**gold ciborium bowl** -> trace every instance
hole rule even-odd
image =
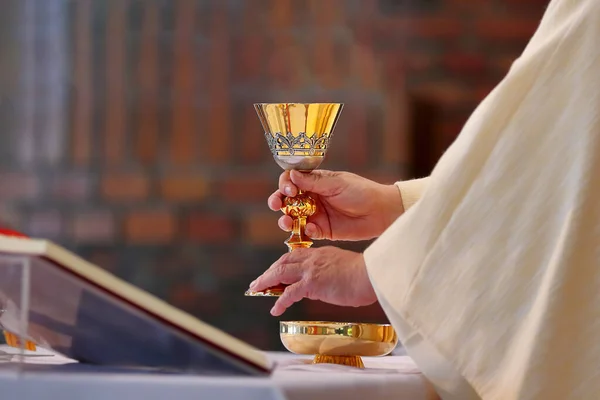
[[[398,337],[392,326],[388,324],[327,322],[317,321],[281,321],[280,326],[280,338],[286,349],[295,354],[306,355],[314,355],[313,363],[329,363],[352,366],[359,368],[365,368],[361,357],[378,357],[390,354],[398,344]]]

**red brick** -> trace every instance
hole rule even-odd
[[[267,82],[267,86],[276,85],[280,84],[281,81],[284,81],[287,73],[286,68],[286,61],[284,57],[276,50],[272,50],[265,57],[265,63],[266,75],[269,77]]]
[[[280,31],[284,31],[289,28],[292,24],[293,20],[293,11],[292,0],[271,0],[270,5],[270,12],[267,19],[270,25],[269,27],[275,32]],[[277,39],[280,40],[281,36]]]
[[[124,201],[143,200],[148,196],[150,188],[149,181],[144,175],[138,174],[118,174],[109,174],[102,179],[101,186],[101,191],[104,197],[112,201]]]
[[[184,309],[189,309],[193,307],[198,303],[199,297],[199,292],[192,285],[187,283],[177,285],[172,288],[171,293],[169,297],[169,302],[176,307]]]
[[[272,157],[270,152],[269,152],[263,129],[259,121],[257,114],[252,106],[248,104],[240,114],[243,115],[242,120],[243,125],[240,129],[239,141],[240,145],[241,159],[244,163],[259,163],[268,162]]]
[[[306,68],[300,67],[307,64],[306,57],[306,49],[296,45],[290,45],[278,55],[286,60],[285,73],[281,84],[288,90],[292,91],[299,90],[310,83],[310,78],[306,71]]]
[[[38,178],[31,174],[19,172],[5,172],[0,174],[0,199],[5,200],[27,200],[35,198],[40,190]]]
[[[516,40],[524,44],[529,41],[539,24],[539,19],[531,18],[513,18],[507,17],[505,18],[496,18],[478,19],[475,23],[475,30],[474,34],[479,37],[485,39],[503,41],[512,41]]]
[[[82,174],[65,174],[56,178],[53,183],[52,190],[53,196],[62,200],[71,201],[79,201],[88,198],[91,186],[90,177]]]
[[[187,220],[187,232],[189,239],[203,243],[226,243],[235,239],[236,231],[234,221],[230,218],[223,216],[199,213],[194,213],[189,216]]]
[[[177,232],[177,222],[174,216],[171,212],[164,210],[158,210],[154,211],[133,211],[126,217],[124,227],[127,241],[131,243],[146,244],[168,243],[174,239]]]
[[[59,212],[54,210],[48,211],[38,211],[34,212],[29,216],[27,225],[26,226],[26,234],[30,237],[54,240],[59,238],[62,236],[64,227],[63,218]]]
[[[340,74],[336,67],[336,60],[331,35],[324,35],[311,46],[312,51],[313,69],[316,78],[325,89],[334,89],[339,88],[342,83]],[[289,69],[291,66],[287,65]]]
[[[314,64],[314,69],[315,77],[321,84],[324,88],[329,89],[339,88],[342,83],[342,77],[338,68],[337,69],[334,47],[334,37],[330,32],[336,21],[336,19],[343,18],[344,7],[338,7],[339,2],[336,0],[329,0],[324,2],[320,0],[311,0],[310,5],[311,16],[313,20],[316,29],[314,34],[318,35],[318,40],[314,40],[310,47]]]
[[[403,63],[400,55],[391,54],[386,57],[386,62],[385,77],[388,88],[384,94],[383,116],[382,118],[383,126],[381,147],[377,152],[380,156],[379,162],[383,164],[398,166],[402,163],[409,163],[412,153],[411,145],[410,120],[410,111],[406,94],[405,74],[403,70]]]
[[[358,77],[359,84],[363,89],[370,90],[375,90],[379,89],[380,79],[377,68],[377,55],[372,47],[372,43],[367,44],[369,45],[355,46],[348,50],[352,53],[351,67],[353,75]]]
[[[79,243],[102,243],[114,241],[116,234],[116,230],[114,216],[109,211],[93,211],[91,212],[85,212],[77,214],[73,218],[71,229],[72,236],[75,241]]]
[[[106,35],[106,90],[106,123],[104,137],[105,160],[111,165],[120,164],[125,160],[124,146],[126,142],[126,79],[125,75],[126,67],[126,43],[124,39],[126,31],[128,0],[113,0],[109,2]]]
[[[490,61],[490,65],[493,70],[498,73],[505,75],[510,69],[512,65],[517,58],[515,54],[504,54],[493,57]]]
[[[472,101],[473,95],[468,86],[452,81],[440,81],[430,80],[422,84],[416,86],[413,90],[414,94],[421,98],[438,103],[443,106],[455,106],[459,104]]]
[[[377,19],[377,23],[372,26],[375,42],[385,42],[393,40],[395,38],[405,38],[406,34],[409,30],[408,26],[409,20],[406,18],[402,18],[383,16]]]
[[[285,250],[286,248],[283,242],[288,238],[290,234],[282,231],[278,226],[278,219],[283,214],[275,212],[268,213],[264,212],[248,214],[243,222],[243,237],[248,244],[261,246],[280,245]]]
[[[261,328],[252,328],[248,329],[245,327],[239,330],[232,333],[233,336],[255,347],[255,348],[264,349],[270,348],[271,346],[269,334],[266,334],[265,330]]]
[[[222,311],[222,299],[212,294],[205,294],[196,289],[192,284],[186,282],[175,285],[170,291],[169,302],[175,306],[183,310],[194,314],[205,315],[215,315]]]
[[[277,181],[268,179],[264,177],[254,177],[250,176],[244,177],[236,176],[226,179],[218,184],[218,189],[219,197],[225,201],[239,204],[251,202],[262,203],[266,204],[268,198],[277,188]]]
[[[412,162],[412,147],[410,119],[410,111],[407,98],[402,90],[390,90],[385,97],[383,123],[383,138],[381,147],[378,153],[382,155],[378,162],[381,164],[399,166],[404,163],[405,164]]]
[[[211,316],[222,315],[223,311],[223,299],[227,298],[218,294],[209,294],[200,292],[199,296],[192,309],[194,314],[199,315],[204,315]]]
[[[433,54],[425,53],[411,53],[405,56],[405,62],[406,68],[408,72],[425,72],[439,66],[439,61],[437,55]]]
[[[232,55],[236,58],[236,62],[234,63],[235,71],[235,76],[251,81],[257,77],[260,76],[264,68],[264,50],[266,42],[264,37],[251,33],[244,37],[244,40],[238,42],[238,48],[236,53]]]
[[[393,23],[397,24],[399,30],[403,31],[410,37],[415,37],[433,39],[452,39],[461,35],[463,31],[464,27],[461,19],[450,16],[442,16],[426,15],[420,16],[412,15],[396,19]]]
[[[484,56],[480,54],[474,54],[455,52],[449,52],[443,57],[442,65],[450,72],[461,74],[481,74],[485,72],[486,68],[486,60]]]
[[[163,178],[160,183],[161,195],[166,199],[170,201],[197,201],[206,197],[209,191],[209,186],[207,180],[202,176],[187,176],[176,175]]]
[[[86,258],[89,262],[106,270],[112,272],[116,272],[118,267],[117,258],[114,252],[98,250],[91,253]]]
[[[171,132],[169,136],[169,155],[171,162],[177,165],[189,165],[197,158],[197,124],[195,102],[195,97],[197,93],[197,84],[196,77],[198,73],[194,55],[196,54],[194,44],[194,25],[196,9],[193,0],[180,0],[174,6],[176,10],[175,22],[173,68],[173,84],[172,119]]]
[[[454,10],[461,11],[467,11],[481,15],[485,13],[493,12],[495,5],[495,0],[446,0],[445,2],[447,7]]]
[[[488,84],[486,85],[480,85],[475,88],[474,93],[475,91],[474,98],[477,99],[479,103],[480,102],[486,98],[494,88],[496,86],[492,84]]]
[[[157,3],[147,3],[144,8],[142,27],[140,56],[137,65],[137,76],[139,91],[137,102],[138,106],[137,115],[137,130],[135,140],[135,154],[143,164],[151,164],[157,159],[159,148],[159,108],[158,104],[159,98],[159,66],[158,39],[160,19]]]
[[[281,87],[287,88],[292,71],[290,67],[294,62],[299,61],[306,67],[308,62],[306,59],[300,60],[290,60],[290,55],[295,56],[293,47],[295,46],[290,30],[293,25],[294,19],[294,9],[292,0],[272,0],[269,15],[268,13],[269,30],[278,34],[273,35],[272,42],[269,47],[271,51],[266,54],[266,73],[268,77],[268,86]],[[313,51],[312,45],[307,51]],[[295,65],[295,70],[299,69],[299,65]]]
[[[227,5],[223,2],[216,2],[211,20],[211,48],[209,56],[209,70],[210,80],[208,85],[210,100],[208,120],[208,132],[209,138],[207,155],[214,165],[226,162],[231,158],[233,145],[231,127],[231,119],[236,117],[231,115],[231,99],[229,94],[230,86],[229,78],[230,50],[229,23]]]
[[[91,54],[91,0],[82,0],[74,4],[75,8],[73,65],[73,87],[77,88],[72,93],[73,97],[72,128],[71,132],[72,140],[71,151],[75,165],[88,165],[91,159],[92,147],[92,111],[93,107],[92,78],[94,71]]]
[[[215,274],[218,279],[227,280],[234,278],[239,278],[240,272],[240,265],[244,264],[242,257],[239,252],[235,252],[229,251],[230,252],[225,252],[215,255],[212,260],[213,264],[213,270]]]
[[[539,11],[540,18],[542,16],[545,9],[549,5],[550,0],[503,0],[503,4],[507,4],[515,8],[534,8]]]
[[[347,135],[348,145],[345,154],[346,161],[354,168],[362,168],[368,161],[370,143],[368,140],[368,127],[367,114],[369,110],[368,105],[365,101],[358,101],[347,106],[348,110],[342,111],[346,113],[346,118],[350,119],[349,130],[343,134]]]
[[[340,0],[329,0],[325,2],[321,0],[309,0],[309,4],[308,4],[312,19],[316,26],[328,28],[337,23],[342,22],[344,18],[344,4],[341,4]]]
[[[440,138],[447,138],[452,140],[458,136],[462,130],[464,125],[464,121],[460,120],[453,121],[451,120],[446,120],[441,124],[440,124],[438,132]]]

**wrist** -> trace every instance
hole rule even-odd
[[[381,206],[381,210],[383,211],[382,220],[382,232],[386,230],[394,221],[404,213],[404,208],[401,193],[397,185],[392,184],[390,185],[382,185]]]
[[[359,260],[359,267],[361,278],[357,281],[363,283],[363,287],[359,289],[360,297],[361,298],[360,305],[363,306],[367,306],[376,303],[378,300],[377,295],[373,286],[371,282],[369,274],[367,270],[366,261],[364,255],[364,253],[360,253],[358,258]]]

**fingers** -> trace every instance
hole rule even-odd
[[[284,171],[279,178],[278,188],[268,199],[268,205],[270,209],[274,211],[280,211],[283,205],[283,200],[284,196],[293,197],[298,194],[298,188],[291,182],[290,177],[290,171]]]
[[[289,175],[290,183],[285,182],[286,187],[287,186],[291,185],[300,189],[306,191],[325,196],[333,196],[339,193],[344,189],[345,185],[344,181],[337,172],[322,170],[315,170],[309,173],[304,173],[293,169]]]
[[[269,197],[267,202],[270,209],[274,211],[280,211],[283,205],[283,196],[279,190],[277,190]]]
[[[325,238],[324,234],[322,230],[317,224],[310,222],[306,224],[305,230],[305,234],[312,239],[318,240],[323,239]],[[291,228],[291,224],[290,222],[290,226]]]
[[[290,171],[285,171],[280,175],[279,180],[279,191],[286,196],[291,197],[295,197],[298,193],[298,188],[292,182],[290,178]]]
[[[309,222],[306,225],[304,233],[310,238],[316,240],[324,239],[326,238],[323,231],[320,226],[314,223]],[[291,232],[293,225],[293,220],[289,215],[284,215],[279,218],[278,223],[279,228],[285,232]]]
[[[290,260],[291,253],[287,253],[274,263],[270,268],[254,281],[250,285],[250,290],[255,291],[262,291],[268,288],[281,284],[290,285],[288,284],[293,284],[300,280],[302,276],[302,271],[298,262],[294,260]]]
[[[299,186],[295,185],[292,180],[300,185],[300,189],[311,191],[317,194],[322,193],[336,194],[343,189],[345,184],[343,178],[340,178],[338,173],[329,171],[317,170],[307,173],[303,173],[293,170],[283,172],[279,178],[279,189],[272,193],[267,200],[269,208],[273,211],[280,211],[284,205],[284,198],[288,196],[292,197],[297,195],[299,190]],[[327,219],[323,220],[320,215],[314,215],[308,223],[305,229],[305,234],[312,239],[318,240],[327,238],[329,229],[322,223],[328,223]],[[292,231],[293,222],[292,218],[286,215],[279,217],[278,224],[279,228],[286,232]]]
[[[318,194],[326,196],[332,196],[342,191],[345,187],[346,183],[339,173],[325,170],[315,170],[309,173],[293,170],[283,172],[279,178],[279,190],[272,195],[274,203],[272,209],[278,209],[277,206],[281,207],[280,202],[283,196],[293,197],[297,195],[299,190],[309,191]]]
[[[282,230],[286,232],[290,232],[292,230],[293,224],[293,220],[290,216],[286,215],[284,215],[280,217],[278,221],[278,225]]]
[[[308,297],[308,291],[306,285],[304,281],[300,281],[289,286],[284,290],[284,292],[278,299],[272,308],[270,312],[273,316],[279,316],[283,314],[287,308],[288,308],[305,297]]]
[[[317,240],[325,239],[326,237],[323,231],[320,226],[315,223],[308,222],[305,228],[305,233],[308,237],[312,239]],[[278,223],[279,228],[285,232],[291,232],[293,227],[293,220],[289,215],[284,215],[279,218]]]
[[[313,239],[324,239],[325,237],[324,233],[320,226],[316,223],[308,222],[305,228],[305,234]],[[291,232],[293,225],[293,219],[288,215],[282,215],[278,220],[278,224],[279,228],[285,232]],[[280,194],[278,191],[273,194],[269,200],[269,207],[274,211],[279,211],[281,203]]]

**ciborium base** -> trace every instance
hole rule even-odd
[[[323,355],[317,354],[313,360],[313,364],[332,364],[343,365],[363,369],[365,368],[364,364],[360,356],[345,356],[327,355]]]

